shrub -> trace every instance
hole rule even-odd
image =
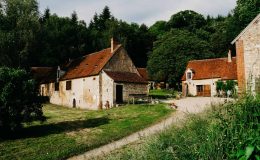
[[[34,81],[30,79],[29,75],[24,70],[18,69],[13,69],[4,67],[0,69],[0,127],[1,133],[6,132],[15,131],[22,127],[22,122],[30,122],[34,120],[43,120],[45,119],[43,115],[42,109],[42,105],[38,96],[38,91]]]
[[[235,88],[237,84],[238,83],[233,80],[228,80],[225,82],[224,82],[220,80],[216,82],[216,89],[218,92],[223,91],[227,94],[227,91],[231,91],[232,95],[234,96],[236,93],[236,88]]]

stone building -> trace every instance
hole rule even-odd
[[[50,103],[72,107],[95,110],[114,106],[117,104],[123,103],[127,101],[131,98],[130,95],[146,95],[148,91],[147,80],[143,79],[126,51],[121,45],[117,45],[112,38],[111,43],[111,47],[98,52],[87,55],[71,61],[60,67],[52,68],[32,67],[32,73],[40,83],[40,93],[44,96],[49,96],[50,100]]]
[[[236,71],[237,67],[236,63],[236,59],[235,57],[231,58],[231,52],[228,53],[228,58],[205,59],[201,60],[195,60],[189,61],[186,69],[184,74],[182,78],[182,92],[183,96],[189,96],[187,95],[196,96],[213,96],[217,95],[216,86],[216,82],[220,80],[222,81],[231,80],[237,80],[237,73]]]
[[[249,91],[255,94],[256,93],[260,93],[260,14],[232,41],[232,44],[235,44],[236,48],[237,64],[237,72],[239,93],[243,93],[244,92]]]

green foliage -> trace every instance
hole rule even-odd
[[[2,12],[0,30],[0,52],[2,55],[0,59],[1,66],[5,65],[6,66],[11,66],[15,67],[20,66],[26,66],[30,54],[32,54],[36,33],[39,29],[38,14],[38,3],[34,0],[19,0],[21,1],[13,0],[0,0],[1,4],[0,9]]]
[[[216,89],[218,92],[223,91],[226,93],[228,92],[226,91],[231,91],[232,95],[236,93],[236,90],[237,82],[233,80],[228,80],[225,82],[224,82],[220,80],[216,82]]]
[[[260,12],[260,0],[237,0],[237,4],[234,10],[233,9],[233,14],[227,18],[228,24],[227,30],[227,34],[229,38],[229,41],[231,41],[248,25]]]
[[[193,39],[190,44],[185,43],[186,46],[180,44],[177,48],[175,43],[171,44],[167,44],[167,48],[174,48],[181,51],[179,55],[174,51],[178,58],[174,60],[170,59],[166,64],[174,65],[180,67],[180,72],[185,67],[187,60],[196,59],[204,59],[210,57],[224,57],[229,47],[234,50],[234,47],[230,47],[230,43],[234,38],[260,11],[259,0],[237,0],[237,7],[226,17],[221,16],[215,17],[204,17],[200,14],[190,10],[182,11],[171,16],[170,21],[159,21],[148,28],[145,24],[140,25],[133,23],[130,24],[121,20],[115,19],[107,5],[100,14],[96,13],[88,25],[83,21],[78,20],[77,12],[73,12],[70,17],[59,17],[55,14],[52,14],[48,7],[42,15],[39,14],[37,0],[0,0],[0,66],[20,67],[25,68],[33,66],[55,66],[63,64],[72,59],[106,48],[110,46],[110,38],[113,37],[125,47],[137,67],[147,67],[148,56],[154,58],[159,46],[158,43],[170,37],[170,35],[178,32],[175,30],[184,30],[190,33],[192,38],[196,37],[198,44],[193,47]],[[168,73],[165,72],[166,67],[161,69],[157,69],[151,78],[168,81],[176,84],[178,76],[180,79],[180,73],[175,74],[174,69]],[[195,56],[187,56],[182,60],[179,56],[184,51],[195,53],[196,52]],[[190,35],[183,34],[185,38]],[[149,72],[153,74],[153,69]],[[181,35],[177,33],[176,37]]]
[[[4,68],[0,68],[0,127],[1,133],[5,132],[14,131],[20,128],[23,122],[30,122],[34,120],[44,120],[41,103],[39,102],[38,91],[34,81],[30,79],[28,75],[24,70]]]
[[[171,19],[168,21],[168,25],[171,29],[172,28],[186,29],[190,31],[194,31],[202,27],[206,24],[206,20],[204,19],[203,15],[202,15],[190,10],[186,10],[184,11],[179,12],[176,14],[172,15]]]
[[[216,89],[218,92],[222,90],[224,90],[225,86],[224,82],[220,80],[216,82]]]
[[[165,159],[169,160],[176,159],[182,159],[187,160],[194,159],[233,159],[248,160],[259,159],[260,150],[259,146],[260,142],[259,138],[260,134],[259,118],[260,114],[260,97],[255,99],[252,97],[247,97],[237,102],[225,104],[222,106],[213,106],[211,110],[201,115],[197,116],[191,115],[184,126],[178,127],[173,127],[168,130],[146,140],[143,144],[124,149],[106,158],[107,159],[133,159],[137,160],[146,159]]]
[[[165,34],[154,43],[153,53],[149,56],[148,65],[148,69],[149,75],[158,81],[166,81],[173,84],[180,81],[185,69],[187,62],[192,59],[199,59],[208,58],[213,56],[209,49],[209,44],[205,41],[201,39],[194,34],[185,30],[181,30],[175,29]]]

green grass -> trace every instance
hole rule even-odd
[[[162,104],[154,105],[133,105],[101,111],[90,111],[75,109],[71,109],[59,106],[49,104],[44,106],[44,113],[47,118],[47,122],[41,123],[35,122],[31,124],[26,124],[24,129],[18,133],[14,139],[0,139],[0,159],[34,159],[32,160],[41,159],[63,159],[74,155],[79,154],[94,148],[121,138],[146,127],[161,120],[169,115],[173,111]]]
[[[231,159],[248,160],[246,159],[259,160],[260,158],[260,127],[259,123],[260,117],[260,98],[254,99],[251,97],[247,97],[235,103],[229,103],[222,106],[213,106],[212,109],[198,116],[191,115],[183,127],[173,127],[157,135],[147,139],[141,144],[136,144],[130,145],[120,150],[115,151],[106,158],[107,159],[149,160],[155,160],[160,159],[169,160],[174,159],[195,160],[199,159],[204,160],[212,159],[216,160]]]
[[[176,94],[176,91],[172,90],[160,89],[156,89],[158,90],[150,90],[149,95],[150,96],[154,98],[163,99],[171,98],[175,98]]]

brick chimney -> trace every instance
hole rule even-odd
[[[114,39],[112,36],[111,41],[111,54],[113,52],[118,44]]]
[[[231,51],[229,48],[228,57],[228,62],[232,62],[232,58]]]

